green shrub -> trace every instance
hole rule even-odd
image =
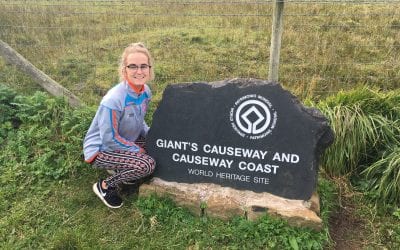
[[[90,108],[73,109],[69,107],[66,101],[60,98],[51,98],[46,94],[42,92],[37,92],[32,96],[25,96],[15,95],[12,103],[10,103],[4,113],[9,114],[17,118],[21,123],[18,129],[9,132],[7,136],[8,140],[3,146],[2,154],[0,156],[0,165],[7,166],[18,165],[22,165],[26,171],[36,177],[47,177],[58,179],[76,172],[83,166],[82,155],[82,140],[87,129],[94,114],[94,110]]]
[[[16,118],[17,108],[15,104],[14,105],[14,100],[17,95],[16,91],[13,90],[5,86],[0,84],[0,140],[0,148],[1,148],[9,132],[14,128],[18,127],[20,121]]]

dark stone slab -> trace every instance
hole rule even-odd
[[[333,133],[328,124],[327,120],[317,109],[304,107],[292,94],[282,88],[279,84],[255,79],[233,79],[214,83],[187,83],[170,85],[165,89],[162,100],[153,117],[152,125],[146,140],[148,153],[155,158],[157,163],[154,175],[166,181],[189,183],[213,183],[241,190],[249,190],[257,192],[266,192],[290,199],[309,199],[314,191],[317,181],[318,163],[320,155],[333,141]]]

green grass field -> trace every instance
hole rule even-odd
[[[12,46],[36,66],[89,103],[97,103],[103,92],[118,81],[116,70],[119,56],[123,48],[131,42],[142,41],[150,48],[156,61],[154,89],[161,93],[166,84],[195,81],[213,81],[237,77],[268,78],[269,51],[272,21],[272,2],[226,1],[201,2],[197,1],[134,1],[130,2],[108,1],[49,1],[0,1],[1,12],[0,17],[0,38]],[[386,4],[322,3],[289,2],[285,5],[284,28],[281,52],[279,82],[301,98],[327,96],[342,89],[347,90],[361,85],[373,86],[382,89],[393,89],[399,87],[400,71],[398,60],[400,53],[400,12],[399,3]],[[8,70],[0,75],[0,81],[24,89],[35,85],[2,62],[0,68]]]
[[[152,86],[154,97],[151,111],[155,109],[166,85],[180,82],[211,81],[238,77],[267,78],[268,71],[272,2],[226,1],[218,0],[210,2],[188,1],[59,1],[51,0],[29,1],[0,1],[0,39],[9,44],[36,66],[83,100],[88,107],[73,110],[63,102],[34,91],[41,90],[36,83],[0,58],[0,249],[332,249],[336,246],[343,249],[397,249],[400,245],[400,211],[399,207],[400,177],[398,154],[399,137],[400,29],[400,2],[380,4],[287,2],[285,6],[284,29],[281,54],[280,83],[309,105],[319,107],[329,119],[337,135],[335,143],[323,157],[318,188],[321,198],[324,229],[320,232],[290,227],[283,221],[268,217],[252,223],[238,217],[227,222],[207,217],[197,217],[167,199],[158,197],[139,198],[134,194],[125,193],[126,204],[119,210],[108,210],[91,191],[92,182],[105,173],[92,169],[81,161],[82,140],[101,96],[118,80],[117,67],[120,54],[127,44],[141,40],[150,48],[155,59],[156,78]],[[151,124],[151,112],[147,119]]]

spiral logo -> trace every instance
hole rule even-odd
[[[260,139],[270,134],[275,127],[277,119],[277,113],[272,106],[271,102],[267,99],[259,95],[253,94],[244,96],[238,99],[233,106],[230,111],[230,121],[233,129],[241,136],[245,138],[254,139]]]

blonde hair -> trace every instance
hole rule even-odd
[[[139,42],[137,43],[132,43],[127,46],[124,50],[121,56],[120,60],[119,69],[119,73],[120,81],[124,81],[124,75],[126,64],[126,60],[128,56],[129,55],[133,53],[142,53],[147,56],[148,60],[148,63],[151,67],[149,73],[150,71],[150,80],[154,80],[154,63],[151,55],[149,51],[145,46],[143,43]]]

